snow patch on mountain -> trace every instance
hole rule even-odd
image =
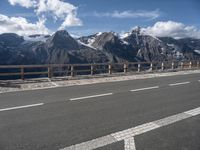
[[[199,54],[200,54],[200,50],[194,50],[194,52],[198,53]]]
[[[128,37],[133,33],[129,32],[126,32],[121,34],[120,33],[119,38],[123,39]]]
[[[158,42],[163,42],[157,37],[149,34],[141,33],[142,35],[146,35],[150,36],[156,40],[160,41]]]
[[[167,46],[172,47],[174,47],[176,45],[167,43]]]
[[[96,36],[100,36],[102,33],[103,32],[98,32],[96,35]]]
[[[89,38],[87,42],[89,43],[87,45],[91,46],[94,42],[96,38],[94,37],[90,38]]]
[[[77,40],[79,44],[80,44],[85,46],[96,50],[96,48],[95,48],[89,44],[86,44],[82,42],[79,40]]]
[[[174,50],[173,53],[174,51],[174,55],[177,59],[182,58],[184,57],[183,53],[182,53],[178,51]]]
[[[24,40],[26,41],[35,42],[41,41],[42,42],[46,42],[46,41],[49,37],[49,35],[31,35],[29,36],[24,36]]]
[[[127,41],[121,40],[123,44],[128,45],[130,45]]]

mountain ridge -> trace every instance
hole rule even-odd
[[[186,39],[175,39],[168,37],[154,37],[150,35],[146,35],[139,30],[139,28],[137,28],[120,37],[116,32],[108,32],[98,33],[91,35],[78,38],[74,38],[65,30],[61,30],[56,32],[52,35],[33,35],[29,38],[35,38],[39,37],[42,40],[32,40],[31,42],[22,36],[12,33],[8,33],[0,34],[0,65],[36,64],[71,63],[85,63],[124,62],[131,61],[129,62],[142,61],[161,61],[184,60],[200,59],[200,39],[184,38]]]

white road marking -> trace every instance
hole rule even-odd
[[[134,137],[130,137],[130,138],[124,140],[124,149],[127,150],[136,150],[135,141],[134,142]]]
[[[132,92],[142,91],[147,90],[156,89],[160,87],[158,86],[152,86],[154,87],[149,87],[137,89],[129,90]]]
[[[139,135],[146,132],[153,130],[160,127],[161,126],[159,126],[156,124],[152,122],[148,122],[150,123],[147,123],[131,128],[121,131],[111,134],[117,141],[120,141],[134,136]]]
[[[169,86],[176,86],[180,85],[189,84],[191,82],[180,82],[182,83],[177,83],[169,84]]]
[[[101,94],[88,96],[81,97],[73,98],[69,99],[72,101],[76,100],[87,99],[91,98],[100,97],[106,96],[113,95],[113,93],[104,93],[106,94]]]
[[[200,114],[200,108],[198,108],[188,111],[185,112],[185,113],[190,115],[195,116]]]
[[[136,150],[134,139],[134,136],[139,135],[158,128],[172,124],[185,119],[190,118],[194,116],[200,115],[200,107],[187,111],[174,115],[161,119],[151,122],[147,123],[131,128],[121,131],[113,133],[112,134],[85,142],[61,149],[62,150],[90,150],[105,146],[119,141],[124,140],[125,144],[125,150]]]
[[[180,121],[184,119],[186,119],[192,116],[193,115],[187,114],[185,112],[183,113],[178,114],[171,116],[167,117],[153,122],[161,127],[166,126],[170,124],[172,124],[176,122]]]
[[[21,106],[12,107],[8,108],[0,109],[0,112],[5,111],[13,110],[18,109],[26,108],[30,107],[34,107],[44,105],[44,103],[37,103],[39,104],[34,104]]]

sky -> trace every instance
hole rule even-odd
[[[121,34],[130,30],[139,25],[145,33],[155,36],[168,36],[176,38],[180,38],[191,37],[200,39],[200,0],[0,0],[0,33],[5,33],[12,32],[20,35],[41,34],[52,34],[58,30],[64,29],[74,36],[80,36],[93,34],[98,32],[113,31]]]

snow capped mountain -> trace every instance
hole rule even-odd
[[[26,37],[19,36],[16,34],[10,33],[0,34],[0,64],[31,64],[66,63],[91,63],[106,62],[147,61],[164,61],[179,60],[200,59],[200,39],[194,39],[190,38],[182,39],[175,39],[167,37],[155,37],[141,32],[139,27],[127,33],[120,35],[114,32],[102,32],[94,34],[89,36],[85,36],[77,38],[72,37],[67,31],[63,30],[55,32],[53,35],[33,35]]]

